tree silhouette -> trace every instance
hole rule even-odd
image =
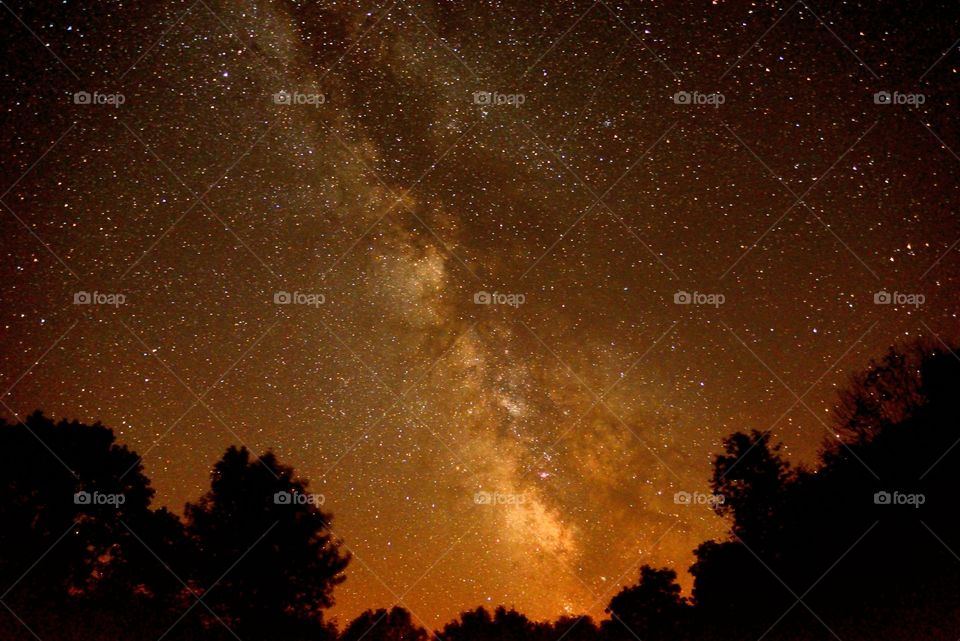
[[[0,423],[0,451],[6,453],[0,472],[0,581],[8,593],[4,600],[19,616],[39,627],[53,616],[68,619],[84,613],[106,627],[108,619],[127,619],[132,612],[163,612],[176,602],[181,585],[165,567],[156,561],[155,552],[177,566],[185,541],[180,521],[165,510],[149,510],[153,492],[135,453],[116,443],[113,432],[102,425],[62,421],[55,423],[38,411],[19,424]],[[13,628],[23,631],[22,623]]]
[[[716,458],[710,485],[724,499],[713,508],[730,523],[728,536],[697,546],[692,598],[683,597],[673,569],[642,566],[637,583],[618,592],[606,607],[610,618],[598,626],[587,617],[562,617],[553,623],[532,621],[512,608],[467,610],[436,634],[443,641],[699,641],[840,639],[862,641],[881,638],[953,641],[960,635],[960,526],[955,507],[960,485],[960,353],[919,343],[889,351],[841,391],[830,436],[811,467],[790,466],[769,434],[755,431],[730,434]],[[325,617],[349,560],[332,531],[320,497],[269,453],[258,459],[243,448],[230,447],[213,468],[210,491],[186,508],[184,522],[166,509],[152,509],[153,492],[136,453],[117,443],[111,430],[99,424],[53,421],[38,411],[17,425],[0,421],[0,595],[0,640],[94,641],[119,638],[132,641],[221,641],[238,638],[244,641],[426,641],[430,635],[404,608],[366,610],[338,634]]]
[[[763,433],[736,434],[725,440],[725,453],[716,458],[713,487],[728,499],[718,510],[731,519],[731,540],[705,542],[696,551],[694,598],[699,618],[728,638],[755,635],[777,623],[769,639],[789,631],[789,638],[818,638],[830,629],[843,630],[842,639],[878,638],[912,626],[912,631],[888,638],[948,638],[960,623],[957,607],[960,563],[951,550],[960,549],[960,532],[954,505],[960,483],[955,446],[960,438],[960,359],[956,353],[918,343],[891,351],[862,374],[855,375],[841,393],[835,417],[836,438],[826,440],[816,468],[790,470]],[[893,495],[921,497],[922,503],[899,505],[889,503]],[[804,594],[803,606],[792,609],[798,594]],[[790,612],[779,623],[776,612]]]
[[[656,569],[644,564],[640,570],[640,579],[637,585],[625,588],[612,598],[606,610],[612,618],[604,623],[602,628],[606,639],[632,639],[636,637],[653,641],[677,639],[682,638],[689,624],[690,607],[685,598],[681,598],[681,587],[676,583],[677,573],[670,568]]]
[[[445,625],[439,637],[446,641],[527,641],[538,633],[537,627],[524,615],[512,609],[508,610],[500,605],[492,614],[483,607],[461,613],[460,618]]]
[[[594,641],[600,637],[600,629],[591,617],[584,615],[582,616],[561,616],[546,628],[540,637],[548,641]]]
[[[715,509],[720,515],[732,518],[732,531],[739,538],[749,540],[749,544],[758,548],[775,536],[775,530],[778,526],[777,512],[782,508],[786,499],[786,486],[791,477],[790,465],[779,455],[779,445],[770,445],[770,434],[753,430],[751,434],[735,433],[724,440],[724,454],[716,456],[711,487],[723,500],[715,503]]]
[[[355,618],[344,630],[339,637],[339,641],[426,641],[429,635],[426,629],[413,623],[410,612],[403,608],[395,606],[389,611],[382,609],[365,611]]]
[[[844,440],[849,443],[862,443],[869,440],[883,429],[903,422],[915,414],[925,401],[920,370],[937,351],[925,342],[917,342],[901,348],[890,347],[882,359],[872,362],[866,370],[853,374],[847,386],[839,392],[839,401],[835,409],[835,423]]]
[[[253,460],[246,448],[230,447],[214,468],[210,491],[197,503],[188,505],[186,511],[187,532],[199,549],[194,575],[204,592],[203,601],[245,641],[274,638],[281,629],[288,639],[321,639],[333,635],[332,628],[324,622],[323,611],[333,605],[333,588],[344,580],[343,572],[350,558],[340,551],[340,544],[330,533],[330,515],[321,511],[308,493],[306,481],[295,478],[292,469],[281,465],[271,453]]]

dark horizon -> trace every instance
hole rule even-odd
[[[960,485],[950,454],[959,442],[960,351],[920,341],[892,349],[852,376],[840,394],[832,422],[838,439],[826,442],[815,466],[794,466],[768,431],[729,434],[714,459],[709,493],[675,493],[677,509],[704,504],[730,525],[726,535],[697,545],[693,592],[684,595],[676,568],[640,563],[617,578],[601,619],[574,612],[538,622],[508,604],[453,605],[460,614],[432,631],[398,594],[389,603],[371,604],[351,620],[340,620],[334,611],[335,597],[360,559],[337,530],[323,495],[268,451],[259,456],[242,446],[231,446],[211,470],[211,489],[177,516],[155,504],[141,456],[118,441],[108,426],[47,418],[39,409],[17,425],[0,422],[0,450],[18,454],[2,467],[0,516],[8,528],[0,534],[0,573],[10,585],[0,599],[12,617],[0,616],[0,629],[43,639],[25,619],[55,610],[80,632],[80,639],[112,638],[109,627],[139,615],[148,621],[143,638],[218,638],[220,626],[234,638],[412,641],[497,641],[516,639],[603,641],[755,638],[821,639],[824,629],[835,638],[949,638],[960,625],[957,601],[960,560],[952,546],[960,542],[951,499]],[[517,510],[523,503],[479,492],[472,497],[478,509]],[[59,624],[32,620],[50,638],[62,638]],[[187,618],[199,603],[210,613]],[[801,603],[811,616],[791,614]],[[790,585],[808,585],[799,596]]]

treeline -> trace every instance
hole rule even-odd
[[[38,412],[19,424],[0,423],[0,614],[0,638],[91,641],[103,639],[289,641],[665,641],[960,639],[960,523],[956,508],[960,487],[960,353],[918,344],[891,351],[851,380],[841,395],[819,458],[811,468],[792,466],[766,432],[735,433],[726,439],[714,462],[712,491],[723,499],[712,504],[731,523],[727,539],[702,543],[695,551],[693,594],[683,596],[674,569],[641,566],[635,583],[612,596],[602,623],[586,617],[564,617],[552,622],[534,622],[507,608],[468,610],[436,632],[423,629],[404,608],[366,611],[338,632],[325,616],[350,559],[306,483],[269,453],[258,459],[242,448],[230,448],[214,467],[209,491],[180,517],[150,505],[154,493],[135,453],[116,442],[112,431],[101,425],[53,421]]]
[[[0,468],[0,580],[3,586],[0,638],[89,639],[302,639],[335,638],[336,630],[323,619],[323,612],[333,604],[333,588],[342,581],[349,557],[330,533],[330,516],[306,500],[307,486],[269,453],[258,459],[242,448],[230,448],[213,469],[210,489],[198,502],[187,504],[183,520],[168,511],[149,507],[154,493],[135,453],[116,443],[112,431],[99,424],[53,421],[37,412],[18,425],[0,424],[0,447],[5,460]]]

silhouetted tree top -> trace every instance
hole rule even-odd
[[[339,641],[426,641],[430,635],[426,629],[414,623],[410,612],[403,608],[395,606],[388,611],[384,609],[368,610],[362,613],[349,623],[339,637]]]
[[[144,474],[137,454],[116,443],[113,431],[98,423],[89,425],[74,421],[53,421],[37,410],[22,423],[12,425],[0,420],[0,447],[5,455],[0,470],[0,548],[17,552],[0,557],[0,577],[14,579],[45,551],[46,559],[25,578],[20,590],[41,589],[53,600],[91,596],[97,592],[132,592],[134,588],[153,593],[169,588],[164,573],[153,572],[153,562],[146,563],[144,546],[130,533],[132,529],[151,540],[177,525],[168,512],[148,510],[154,492]],[[47,552],[57,539],[59,543]]]
[[[547,627],[546,632],[547,641],[594,641],[600,636],[600,630],[596,622],[588,615],[575,616],[565,615],[560,617]]]
[[[834,421],[843,440],[850,443],[866,442],[881,430],[892,425],[902,423],[916,414],[930,400],[924,389],[924,371],[940,356],[952,357],[948,351],[935,346],[929,341],[917,341],[896,347],[891,346],[883,357],[878,360],[872,360],[865,370],[852,374],[847,385],[838,392],[839,399],[834,412]]]
[[[766,432],[737,433],[724,440],[724,452],[716,457],[712,486],[727,499],[716,509],[731,520],[731,538],[703,543],[695,551],[697,562],[693,565],[695,610],[703,625],[720,631],[720,636],[760,634],[777,619],[766,620],[762,612],[786,612],[808,588],[804,603],[837,627],[848,629],[840,638],[876,638],[902,626],[898,621],[919,620],[928,631],[916,638],[943,638],[938,631],[960,626],[960,563],[952,551],[960,549],[960,522],[956,518],[956,498],[960,486],[960,359],[956,351],[919,342],[890,351],[861,374],[853,375],[835,416],[838,438],[828,440],[814,469],[791,469]],[[794,610],[776,626],[799,638],[815,638],[827,631],[805,608]]]
[[[674,639],[687,627],[690,607],[685,598],[681,597],[681,588],[676,581],[677,575],[674,570],[667,568],[657,569],[645,564],[640,569],[638,585],[625,588],[612,598],[606,610],[612,619],[603,622],[603,630],[610,639],[625,639],[637,637],[644,639]]]
[[[322,496],[308,493],[307,482],[295,477],[292,469],[279,463],[272,453],[253,459],[246,448],[231,447],[214,467],[210,491],[195,504],[188,504],[186,511],[187,533],[197,542],[200,552],[195,573],[202,586],[213,586],[204,601],[222,617],[227,618],[243,639],[267,639],[279,629],[287,630],[292,638],[331,633],[323,620],[323,611],[333,605],[333,589],[345,579],[343,572],[349,561],[349,555],[341,552],[341,544],[330,532],[331,515],[321,511]]]
[[[501,606],[496,608],[492,615],[489,611],[482,607],[461,613],[459,618],[445,625],[440,635],[444,641],[491,641],[495,640],[510,641],[527,641],[537,630],[537,626],[524,615],[512,609],[507,609]]]
[[[739,537],[748,536],[758,544],[773,534],[771,528],[775,528],[775,512],[782,507],[785,500],[785,486],[792,476],[790,464],[781,457],[779,444],[770,444],[770,434],[753,430],[750,434],[736,433],[723,440],[724,453],[716,455],[711,486],[714,493],[722,497],[722,501],[715,503],[714,508],[720,515],[731,518],[733,533]]]
[[[179,519],[165,509],[150,510],[153,492],[137,454],[116,442],[113,432],[99,423],[87,424],[76,421],[54,421],[37,411],[15,425],[0,420],[0,449],[5,457],[0,469],[0,580],[6,591],[4,601],[44,639],[59,639],[68,630],[78,639],[134,634],[120,632],[128,618],[135,615],[143,626],[181,604],[183,586],[173,572],[187,574],[184,555],[188,545]],[[0,629],[0,638],[12,639],[26,630],[18,620],[10,619],[11,627]],[[154,637],[162,631],[154,628]]]

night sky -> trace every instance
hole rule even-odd
[[[333,613],[342,621],[364,609],[400,603],[431,628],[475,605],[512,605],[536,619],[583,611],[599,617],[613,592],[635,580],[639,563],[674,566],[688,589],[693,547],[727,528],[708,506],[676,504],[675,492],[710,492],[711,457],[733,430],[770,429],[795,462],[811,464],[829,431],[837,387],[893,343],[920,337],[957,341],[960,264],[958,89],[960,10],[954,3],[413,1],[361,2],[222,0],[135,2],[1,2],[3,105],[0,128],[0,303],[0,397],[9,422],[39,407],[52,416],[102,422],[142,455],[160,504],[179,512],[208,487],[210,467],[231,443],[274,452],[322,493],[336,533],[354,554]]]

